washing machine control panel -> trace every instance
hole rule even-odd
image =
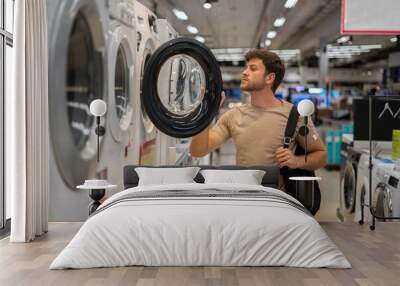
[[[134,7],[135,3],[133,1],[119,0],[115,0],[113,1],[108,1],[108,3],[107,3],[111,18],[115,19],[122,22],[127,25],[133,27],[135,27],[135,21]]]

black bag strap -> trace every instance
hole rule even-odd
[[[289,115],[285,131],[284,136],[283,148],[289,148],[290,143],[292,142],[293,138],[296,128],[299,116],[299,114],[295,105],[293,105]]]

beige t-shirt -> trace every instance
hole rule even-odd
[[[257,107],[251,104],[236,107],[223,114],[212,129],[215,132],[225,141],[232,137],[235,143],[237,151],[236,156],[236,164],[244,166],[273,164],[277,164],[275,161],[275,153],[278,148],[283,146],[283,141],[285,129],[290,112],[293,105],[286,101],[282,101],[282,105],[278,107],[269,107],[265,108]],[[303,125],[304,120],[302,116],[299,118],[294,136],[295,140],[291,143],[289,148],[293,151],[297,143],[305,141],[303,136],[298,135],[298,128]],[[308,140],[316,140],[317,133],[310,118],[308,122],[309,131]]]

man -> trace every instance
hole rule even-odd
[[[191,154],[195,157],[201,157],[211,152],[232,137],[235,143],[237,151],[236,160],[237,164],[245,166],[257,165],[276,164],[280,167],[297,168],[315,170],[322,167],[326,164],[327,156],[326,149],[322,141],[316,132],[313,123],[309,120],[308,150],[307,161],[305,161],[304,155],[296,156],[294,150],[297,143],[304,148],[306,139],[298,134],[298,129],[303,123],[303,117],[299,118],[294,138],[288,149],[283,148],[283,139],[287,122],[292,106],[289,102],[277,99],[274,94],[284,77],[285,68],[278,55],[265,49],[254,49],[245,54],[246,65],[241,77],[241,90],[251,92],[251,104],[233,108],[222,115],[213,128],[208,128],[199,134],[193,137],[190,147]]]

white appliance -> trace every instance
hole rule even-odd
[[[159,131],[157,132],[156,149],[156,158],[155,165],[161,165],[174,164],[179,155],[179,153],[177,157],[176,150],[176,144],[182,140],[175,138],[171,137]],[[157,19],[156,23],[158,30],[160,43],[162,44],[178,37],[178,33],[170,24],[166,19]],[[159,77],[164,76],[170,78],[170,74],[161,74],[168,71],[165,69],[161,69]],[[162,86],[163,89],[167,90],[170,88],[167,86]],[[162,81],[162,83],[166,83],[168,81]]]
[[[108,73],[107,77],[108,87],[107,97],[108,110],[106,115],[107,119],[107,124],[106,133],[103,139],[103,145],[101,151],[100,161],[97,165],[96,171],[102,179],[106,179],[110,182],[118,185],[121,189],[123,185],[122,179],[124,165],[135,163],[133,156],[133,135],[134,129],[139,127],[133,120],[134,112],[139,112],[133,108],[136,106],[137,84],[135,76],[136,60],[136,25],[134,9],[135,9],[135,0],[107,0],[106,5],[109,12],[107,52],[107,59]]]
[[[50,196],[49,214],[52,221],[81,221],[87,218],[88,214],[87,207],[90,201],[87,192],[77,190],[76,186],[82,184],[84,180],[94,176],[96,152],[95,118],[90,114],[89,107],[92,100],[96,98],[106,99],[107,90],[107,79],[106,48],[107,31],[106,26],[108,17],[104,0],[77,0],[73,1],[53,0],[47,0],[49,67],[49,106],[50,134],[51,146],[49,164],[50,172],[49,176]]]
[[[374,190],[373,204],[376,208],[376,212],[378,216],[383,217],[400,217],[400,187],[399,183],[400,177],[400,172],[395,170],[394,171],[395,163],[383,163],[377,165],[377,176],[382,180]]]
[[[354,221],[359,222],[361,218],[361,203],[369,204],[369,154],[367,150],[361,155],[361,157],[358,166],[358,173],[357,188],[355,206]],[[386,163],[390,158],[390,154],[380,154],[379,157],[372,157],[372,182],[371,186],[372,190],[372,205],[376,206],[378,190],[385,181],[385,175],[389,170],[393,168],[393,163]],[[364,222],[369,222],[372,220],[372,216],[368,207],[364,207]]]
[[[156,21],[157,18],[155,14],[142,4],[136,1],[135,7],[137,39],[137,87],[139,91],[137,98],[136,106],[140,108],[141,112],[135,115],[134,120],[136,122],[142,122],[136,130],[134,138],[134,145],[135,161],[138,161],[142,165],[155,165],[156,163],[157,130],[145,112],[141,102],[140,97],[142,90],[142,79],[145,67],[155,49],[160,46],[160,43],[158,27]]]
[[[340,182],[340,186],[339,199],[340,205],[337,211],[338,216],[342,221],[353,220],[353,215],[355,207],[355,203],[357,190],[357,182],[359,177],[358,172],[358,167],[359,161],[363,150],[354,148],[352,139],[350,135],[350,138],[343,138],[343,142],[341,148],[341,163]]]

